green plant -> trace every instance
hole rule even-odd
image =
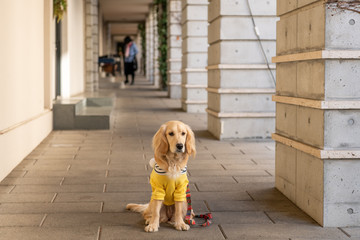
[[[53,15],[57,20],[57,22],[60,22],[62,19],[65,12],[66,14],[67,6],[67,0],[53,0]]]
[[[163,89],[166,89],[167,85],[167,0],[155,0],[154,5],[156,6],[157,16],[158,38],[159,47],[158,45],[159,54],[159,59],[158,57],[159,65],[159,70],[161,78],[162,86]]]
[[[138,30],[140,31],[141,41],[142,57],[142,65],[140,65],[144,68],[142,69],[145,74],[146,74],[146,36],[145,25],[144,23],[140,23],[138,26]]]

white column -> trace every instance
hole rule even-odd
[[[97,91],[99,87],[99,72],[98,68],[99,46],[98,9],[98,0],[86,0],[85,5],[86,16],[85,21],[86,41],[86,72],[85,91],[90,92]]]
[[[143,75],[143,62],[142,53],[143,55],[142,49],[142,44],[143,38],[142,40],[141,34],[139,31],[135,39],[136,44],[138,48],[138,54],[136,55],[138,66],[138,70],[137,68],[136,74],[140,74]]]
[[[207,85],[207,71],[206,69],[208,57],[207,50],[208,50],[207,35],[208,24],[207,20],[208,12],[208,0],[182,0],[182,66],[182,109],[187,112],[205,112],[207,105],[207,93],[206,89]]]
[[[146,61],[145,66],[146,64],[146,77],[149,81],[151,79],[150,74],[150,65],[151,67],[150,60],[151,59],[150,52],[150,33],[151,35],[150,26],[150,13],[146,19],[145,27],[146,35]]]
[[[290,5],[288,1],[278,0],[278,14],[280,18],[277,27],[277,55],[273,60],[277,65],[277,81],[275,101],[276,101],[276,133],[272,136],[276,141],[276,188],[324,227],[343,227],[360,226],[360,126],[360,40],[360,13],[350,11],[358,9],[359,5],[342,3],[341,7],[347,7],[349,10],[340,9],[338,3],[325,3],[321,0],[313,1],[311,5],[304,5],[305,1]]]
[[[167,74],[168,84],[168,93],[170,98],[177,99],[181,99],[181,59],[182,55],[181,42],[181,0],[170,0],[167,5],[168,23],[168,35],[167,42],[168,46],[167,55],[167,64],[168,70]]]
[[[157,89],[158,88],[161,86],[160,80],[159,63],[158,59],[159,55],[159,51],[158,49],[159,45],[158,36],[158,25],[156,8],[155,7],[152,9],[153,21],[153,67],[154,85]]]
[[[149,51],[149,79],[151,83],[154,83],[154,19],[153,10],[150,10],[149,17],[149,43],[148,47]]]
[[[208,130],[219,139],[236,138],[249,138],[262,139],[269,138],[274,130],[275,120],[275,104],[270,100],[275,91],[275,65],[271,64],[271,57],[275,55],[276,45],[276,0],[245,0],[241,1],[211,0],[209,7],[209,31],[208,40],[210,45],[208,55],[208,110]]]

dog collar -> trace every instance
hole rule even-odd
[[[167,175],[167,171],[164,170],[159,167],[157,163],[155,163],[154,168],[154,170],[157,174],[162,175]],[[182,169],[181,170],[180,175],[186,174],[187,172],[187,166],[186,166]]]

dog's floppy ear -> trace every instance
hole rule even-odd
[[[194,157],[196,153],[195,142],[195,137],[194,133],[188,125],[184,125],[186,126],[187,133],[185,146],[186,146],[185,148],[188,155],[193,155]]]
[[[169,145],[165,135],[166,133],[166,127],[167,127],[164,123],[156,133],[153,138],[152,144],[155,155],[156,156],[161,156],[167,154],[169,147]]]

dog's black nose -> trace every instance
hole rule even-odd
[[[183,144],[179,143],[177,145],[176,143],[176,147],[178,150],[182,150],[183,146]]]

